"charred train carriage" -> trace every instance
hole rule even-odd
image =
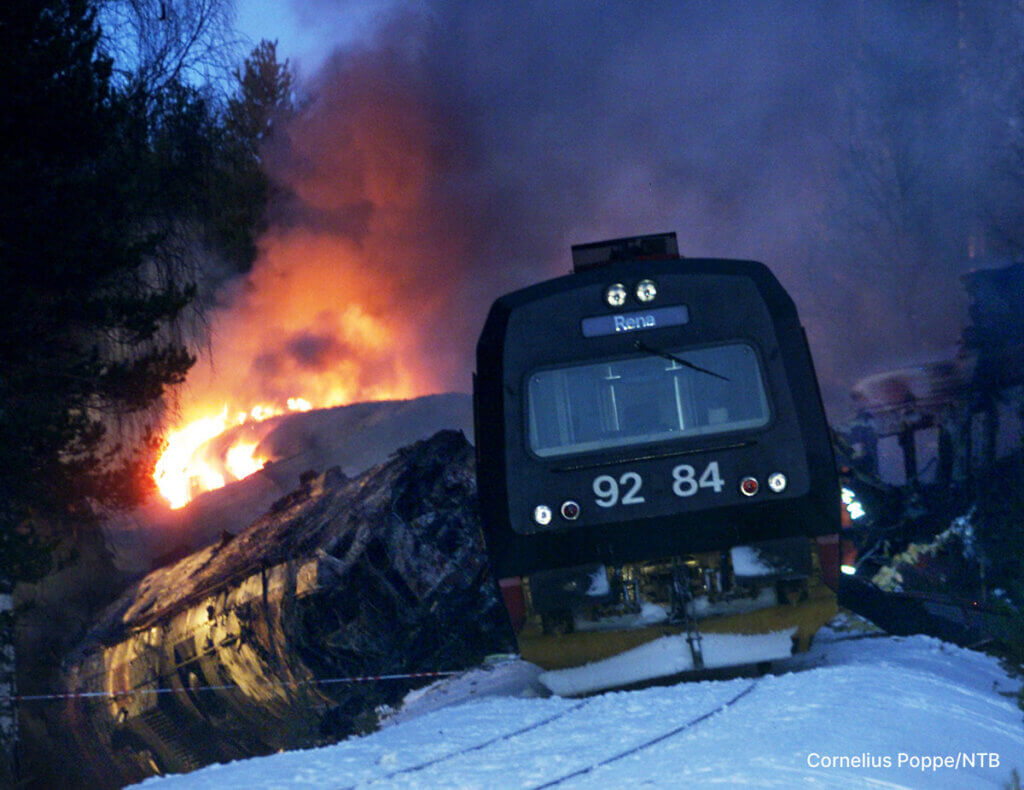
[[[677,652],[668,664],[673,672],[770,661],[805,647],[812,633],[835,612],[834,596],[823,584],[815,537],[824,545],[839,529],[838,484],[828,430],[807,343],[792,300],[764,264],[748,261],[680,258],[674,233],[574,246],[574,273],[503,296],[491,308],[478,344],[474,394],[479,492],[486,543],[523,656],[549,669],[581,665],[633,649]],[[620,656],[627,679],[642,680],[650,655]],[[675,646],[645,644],[668,635]]]

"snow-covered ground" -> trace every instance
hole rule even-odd
[[[842,618],[819,634],[810,652],[787,661],[776,675],[688,683],[574,699],[540,696],[536,667],[514,661],[445,681],[410,696],[403,709],[378,732],[328,747],[214,766],[190,774],[148,780],[142,785],[153,790],[253,788],[431,787],[460,788],[622,787],[640,784],[652,787],[739,787],[1002,788],[1010,785],[1014,768],[1024,777],[1024,714],[1011,695],[1021,686],[992,658],[920,635],[906,638],[867,636]]]

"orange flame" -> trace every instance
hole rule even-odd
[[[184,507],[192,498],[197,490],[209,490],[223,486],[225,482],[224,478],[201,459],[196,457],[198,450],[210,440],[224,431],[227,426],[227,406],[220,415],[212,417],[206,417],[193,421],[183,428],[169,433],[166,439],[167,447],[157,463],[154,472],[154,479],[161,494],[173,508]]]
[[[166,438],[166,448],[156,464],[153,477],[160,493],[173,509],[182,508],[200,493],[222,487],[228,482],[240,480],[262,469],[270,459],[256,453],[259,443],[246,437],[240,438],[218,456],[209,449],[212,441],[230,428],[238,425],[259,423],[276,416],[284,414],[286,410],[271,405],[259,404],[246,411],[237,412],[233,423],[228,418],[228,407],[224,406],[219,414],[196,419],[179,429],[170,432]],[[307,411],[313,408],[308,400],[296,397],[287,399],[287,411],[296,412]]]
[[[396,350],[408,344],[399,338],[399,331],[370,316],[359,304],[348,304],[339,311],[320,310],[312,321],[302,319],[316,306],[309,295],[325,291],[315,287],[316,274],[295,267],[290,276],[307,280],[308,288],[280,287],[276,300],[259,298],[264,287],[219,320],[220,356],[228,361],[215,369],[202,366],[188,380],[196,400],[183,409],[188,417],[184,426],[167,434],[167,446],[153,474],[160,493],[174,509],[183,507],[197,495],[258,472],[270,459],[259,455],[251,436],[241,436],[226,450],[212,451],[214,440],[228,429],[245,424],[257,424],[282,414],[343,405],[360,400],[408,399],[430,389],[415,383],[428,381],[426,375],[414,373],[394,358]],[[253,389],[275,401],[238,408],[239,393]],[[304,396],[278,397],[279,391],[290,384],[303,387]],[[218,401],[225,404],[215,414],[207,404]],[[250,282],[259,282],[259,269],[250,276]],[[277,262],[285,258],[283,253],[276,254]]]
[[[254,456],[258,444],[254,442],[241,442],[228,449],[225,456],[225,463],[231,473],[238,479],[242,479],[262,469],[267,460],[261,456]]]
[[[418,64],[391,52],[342,58],[318,75],[314,99],[262,153],[271,178],[284,187],[252,271],[225,284],[211,322],[210,362],[191,371],[181,407],[185,426],[167,436],[167,449],[154,474],[159,490],[174,508],[183,506],[197,493],[254,473],[266,463],[249,431],[227,450],[215,437],[238,424],[254,424],[285,412],[331,407],[362,401],[402,399],[465,386],[472,339],[466,325],[476,324],[459,287],[460,261],[464,260],[463,199],[449,194],[446,177],[456,156],[446,112],[423,92]]]

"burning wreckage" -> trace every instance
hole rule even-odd
[[[1020,576],[1024,559],[1019,536],[1024,504],[1018,493],[1024,478],[1024,301],[1024,262],[973,272],[962,279],[970,300],[970,324],[963,333],[960,353],[955,359],[878,374],[859,381],[852,390],[858,412],[855,420],[833,436],[843,480],[844,519],[840,602],[896,633],[924,632],[964,644],[996,643],[1024,653],[1018,617],[1012,613],[1022,605]],[[1016,601],[1006,594],[1016,587]]]
[[[399,674],[473,666],[486,653],[512,647],[507,617],[488,569],[480,536],[473,451],[460,432],[444,431],[350,480],[337,470],[302,476],[300,489],[281,499],[249,528],[141,579],[112,605],[64,663],[67,698],[50,718],[48,730],[63,732],[85,786],[116,787],[158,773],[190,770],[209,763],[332,741],[372,725],[375,707],[396,702],[410,686],[403,682],[355,684],[330,681],[369,675]],[[1024,416],[1024,306],[1010,295],[1024,292],[1024,264],[968,275],[972,324],[964,334],[965,356],[947,363],[884,374],[858,383],[861,412],[856,422],[833,435],[847,485],[846,570],[839,600],[895,632],[936,631],[936,622],[946,622],[944,637],[969,643],[996,638],[1005,620],[987,616],[986,581],[935,566],[973,541],[969,519],[951,522],[968,513],[997,469],[1021,461],[1021,449],[998,459],[999,420],[1016,407],[1018,420]],[[899,448],[906,484],[883,483],[878,461],[888,445]],[[920,541],[941,535],[933,551]]]
[[[118,786],[157,773],[187,771],[209,763],[334,741],[370,724],[375,707],[397,702],[411,686],[404,682],[342,683],[343,678],[452,669],[477,664],[487,652],[509,649],[504,612],[488,572],[479,533],[472,448],[460,432],[443,431],[406,449],[352,480],[336,469],[303,475],[301,488],[278,502],[248,529],[144,577],[112,604],[64,665],[67,698],[57,726],[71,738],[88,786]]]

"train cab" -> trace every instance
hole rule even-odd
[[[793,621],[792,640],[799,645],[834,611],[834,599],[821,589],[812,538],[834,535],[839,529],[838,485],[828,430],[807,343],[792,300],[765,265],[753,261],[680,258],[674,233],[574,246],[574,273],[500,297],[492,306],[478,344],[474,400],[479,495],[485,541],[524,657],[548,667],[571,666],[606,657],[671,633],[687,633],[691,642],[716,629],[757,631]],[[695,670],[707,664],[699,649],[692,657]],[[813,600],[813,612],[795,611]]]

